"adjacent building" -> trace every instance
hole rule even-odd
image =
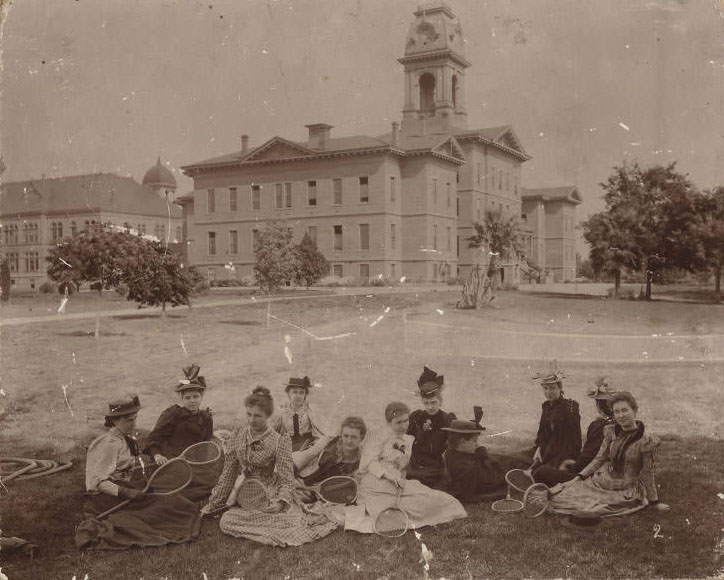
[[[21,289],[37,289],[46,278],[46,260],[49,250],[55,245],[83,230],[93,231],[110,226],[173,243],[182,240],[181,210],[173,204],[176,188],[176,182],[170,170],[162,165],[160,159],[147,171],[141,185],[132,178],[109,173],[103,173],[3,183],[0,192],[0,242],[2,246],[2,258],[9,263],[13,287]]]

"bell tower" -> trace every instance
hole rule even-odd
[[[464,43],[461,25],[452,10],[443,2],[436,2],[420,6],[414,14],[415,18],[407,35],[404,56],[397,60],[404,66],[405,100],[403,111],[402,130],[409,134],[444,133],[467,127],[467,115],[464,103],[464,72],[470,65],[464,55]]]

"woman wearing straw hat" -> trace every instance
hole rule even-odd
[[[444,429],[457,417],[452,413],[446,412],[441,409],[442,399],[442,391],[444,387],[444,377],[425,366],[423,372],[417,381],[423,409],[414,411],[409,415],[409,425],[407,433],[414,437],[410,462],[407,468],[407,479],[416,479],[428,486],[435,487],[439,484],[444,474],[444,468],[442,455],[447,445],[448,434]]]
[[[133,435],[137,415],[141,406],[138,396],[111,401],[104,421],[109,430],[95,439],[88,448],[86,466],[86,489],[90,498],[85,507],[85,519],[76,529],[75,541],[78,548],[109,549],[125,549],[135,546],[156,546],[190,541],[199,534],[200,515],[196,503],[178,494],[165,496],[146,496],[140,488],[144,487],[148,464],[139,453],[138,446]],[[101,521],[94,517],[124,500],[133,500]]]
[[[584,446],[577,458],[564,460],[559,466],[544,465],[535,470],[534,477],[535,481],[546,484],[551,487],[558,483],[569,481],[593,460],[597,453],[603,440],[603,431],[606,426],[613,424],[612,413],[609,402],[615,391],[609,386],[604,377],[600,377],[588,391],[587,396],[593,399],[599,416],[591,422],[588,428]]]
[[[581,447],[581,434],[579,405],[575,400],[564,398],[563,387],[563,381],[564,376],[553,361],[550,372],[536,376],[540,382],[546,400],[542,403],[542,410],[533,457],[533,465],[548,465],[558,468],[564,460],[574,458],[579,455]]]

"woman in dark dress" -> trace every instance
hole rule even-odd
[[[158,465],[162,465],[172,458],[181,455],[186,448],[196,443],[212,440],[213,434],[213,420],[210,409],[201,410],[200,406],[207,385],[204,377],[198,375],[200,369],[198,365],[194,364],[183,369],[185,377],[174,389],[179,394],[180,404],[174,404],[162,412],[152,432],[148,435],[144,451],[155,460]],[[223,467],[223,461],[220,457],[215,463],[193,466],[193,478],[191,483],[182,493],[187,497],[195,501],[203,499],[208,496],[216,483]]]
[[[535,481],[551,486],[571,480],[585,467],[591,462],[596,455],[603,441],[604,427],[613,424],[612,412],[609,402],[615,391],[606,383],[605,378],[601,377],[596,381],[595,386],[588,391],[587,396],[594,399],[599,416],[591,422],[587,430],[586,440],[583,448],[577,458],[566,459],[557,467],[550,465],[544,465],[536,469],[534,477]]]
[[[306,485],[313,485],[321,482],[330,477],[337,476],[352,476],[358,471],[361,455],[361,446],[367,432],[366,424],[360,417],[351,416],[344,419],[341,425],[340,434],[329,441],[323,450],[307,469],[303,471],[301,478]]]
[[[442,455],[447,446],[448,433],[442,429],[449,426],[456,416],[441,409],[444,378],[425,366],[422,374],[418,380],[418,387],[424,409],[415,411],[410,414],[407,434],[414,437],[411,456],[407,471],[407,479],[415,479],[430,487],[435,487],[439,485],[444,475],[444,467]]]
[[[542,412],[533,455],[533,462],[534,466],[546,465],[558,468],[564,460],[578,457],[581,447],[581,435],[579,406],[576,401],[564,398],[562,379],[563,375],[561,371],[554,369],[550,373],[538,377],[546,399],[542,405]],[[534,478],[536,468],[532,471]]]

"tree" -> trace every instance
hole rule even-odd
[[[293,243],[293,235],[291,227],[282,222],[271,222],[261,231],[254,244],[254,250],[256,261],[254,268],[256,278],[261,288],[269,293],[293,279],[297,269],[297,261],[295,247]]]
[[[686,176],[676,171],[675,162],[665,166],[654,166],[644,171],[637,163],[625,164],[614,168],[613,174],[602,185],[607,210],[594,215],[582,224],[585,238],[591,246],[591,261],[594,269],[614,272],[617,290],[619,285],[621,270],[626,268],[646,274],[646,297],[651,298],[651,286],[655,272],[663,268],[681,268],[693,272],[697,267],[699,258],[698,243],[694,229],[696,189]]]
[[[0,297],[3,302],[8,301],[10,297],[11,285],[12,285],[10,268],[7,259],[3,259],[0,263]]]
[[[502,216],[502,212],[500,210],[487,212],[483,223],[474,222],[475,233],[467,239],[469,248],[480,248],[488,254],[488,276],[493,280],[493,291],[499,286],[499,265],[500,259],[508,257],[512,254],[521,256],[522,252],[519,243],[519,224],[517,218],[511,217],[506,219]]]
[[[306,232],[301,241],[295,248],[296,259],[297,263],[295,275],[295,279],[299,284],[303,283],[308,287],[316,283],[329,272],[330,266],[324,255],[319,250],[316,244]]]
[[[161,305],[163,314],[167,303],[174,305],[189,304],[189,295],[193,284],[181,266],[177,255],[167,249],[160,242],[124,232],[103,230],[98,232],[82,232],[52,249],[49,254],[47,272],[50,279],[61,284],[79,286],[86,282],[96,285],[100,290],[115,288],[125,284],[129,289],[127,298],[143,305]]]
[[[700,244],[700,253],[704,267],[713,271],[715,282],[715,294],[717,302],[721,300],[721,285],[722,271],[724,264],[724,187],[718,187],[711,191],[705,191],[698,197],[696,205],[697,214],[696,227],[697,234]]]

